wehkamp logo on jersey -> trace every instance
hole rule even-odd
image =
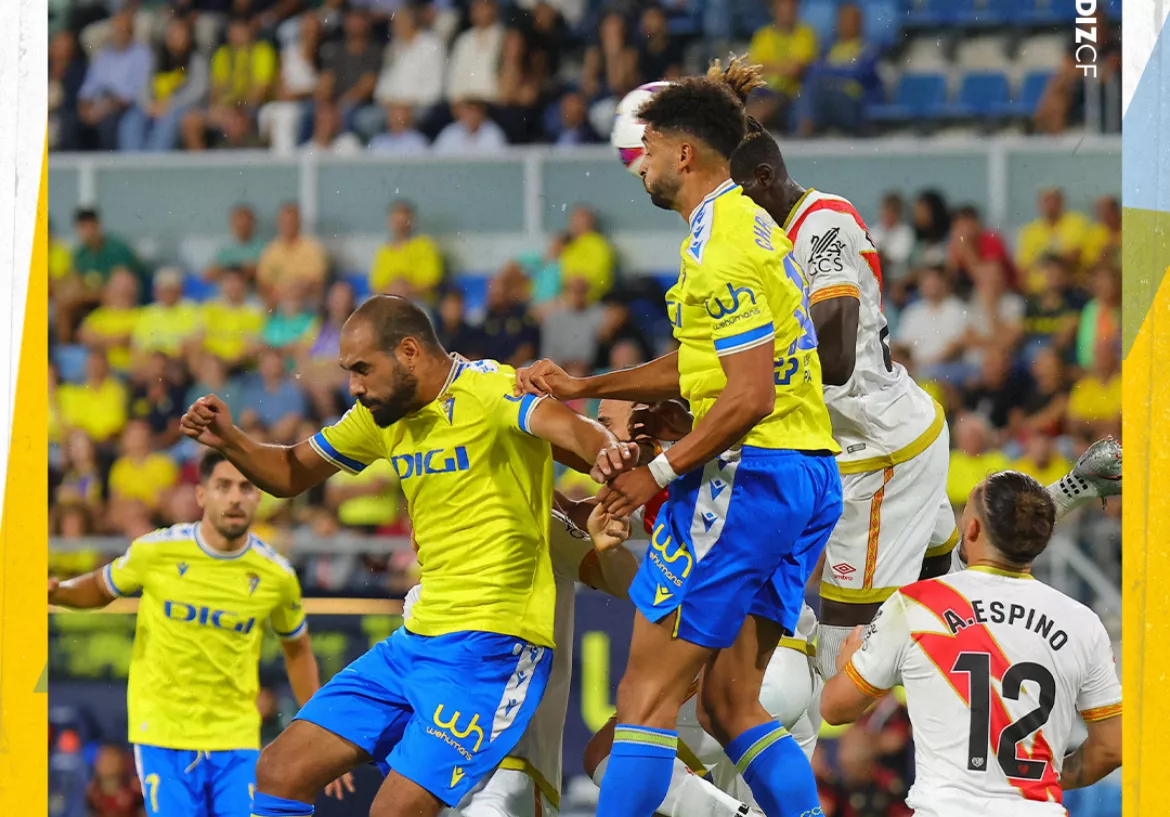
[[[205,606],[197,606],[167,599],[164,603],[164,615],[169,620],[238,633],[246,635],[251,633],[256,621],[255,617],[244,618],[234,612],[223,610],[215,610]]]
[[[465,446],[457,446],[449,453],[448,449],[436,449],[425,452],[391,456],[390,461],[398,478],[402,480],[420,476],[466,471],[470,466],[468,453]]]
[[[442,716],[444,705],[440,704],[434,712],[433,719],[436,728],[430,726],[426,726],[427,733],[442,740],[461,754],[465,759],[470,761],[474,752],[478,751],[485,737],[482,729],[478,724],[478,714],[474,715],[466,727],[460,731],[458,724],[461,718],[461,712],[457,709],[448,720],[444,721]],[[460,742],[474,734],[476,737],[474,747],[469,750]]]

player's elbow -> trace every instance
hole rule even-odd
[[[759,383],[753,383],[744,389],[732,406],[738,407],[738,412],[746,424],[753,426],[766,418],[773,412],[775,405],[775,392],[772,379],[771,378]]]
[[[824,385],[831,386],[843,386],[851,379],[856,363],[856,347],[850,346],[831,352],[827,352],[821,355],[822,377]]]

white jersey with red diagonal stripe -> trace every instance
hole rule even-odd
[[[907,800],[918,817],[1036,817],[1065,815],[1059,778],[1078,713],[1087,721],[1101,720],[1121,714],[1121,689],[1107,632],[1099,618],[1088,608],[1029,576],[975,567],[937,579],[908,585],[888,598],[867,630],[863,644],[844,671],[863,691],[876,696],[900,683],[904,687],[915,742],[916,778]]]
[[[868,233],[866,225],[851,203],[842,197],[809,188],[790,213],[783,228],[794,245],[794,256],[809,278],[810,304],[837,297],[856,297],[860,303],[855,368],[848,384],[824,387],[834,435],[843,452],[837,457],[841,464],[879,459],[873,471],[894,463],[888,460],[925,437],[942,416],[933,401],[913,380],[901,365],[892,361],[888,343],[888,327],[882,308],[882,273],[878,253]]]

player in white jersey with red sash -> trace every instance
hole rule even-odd
[[[818,336],[826,400],[835,439],[842,450],[837,459],[843,486],[843,513],[826,547],[821,569],[818,665],[825,679],[835,673],[835,658],[852,627],[869,621],[879,605],[900,587],[923,578],[946,574],[958,536],[946,489],[949,458],[949,435],[943,410],[890,355],[887,323],[882,310],[882,270],[878,253],[858,212],[846,198],[799,186],[788,174],[778,146],[768,133],[756,127],[732,157],[730,171],[745,193],[782,225],[793,245],[793,254],[809,278],[811,314]]]
[[[1032,578],[1031,565],[1048,544],[1056,514],[1051,495],[1031,477],[1009,470],[989,477],[972,491],[961,522],[966,570],[909,585],[889,597],[862,636],[860,627],[847,642],[839,659],[843,672],[826,683],[821,708],[827,722],[846,723],[856,719],[875,698],[899,683],[904,687],[915,742],[916,778],[907,800],[918,817],[1045,817],[1063,817],[1062,790],[1088,786],[1112,772],[1121,764],[1121,691],[1108,635],[1098,616],[1081,604]],[[1078,713],[1088,727],[1088,740],[1065,758]]]

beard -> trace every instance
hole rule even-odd
[[[245,515],[238,517],[229,517],[222,515],[217,519],[213,520],[212,524],[216,531],[218,533],[226,539],[233,540],[243,537],[248,531],[252,521],[251,516]]]
[[[403,367],[397,367],[394,373],[390,396],[384,399],[373,399],[367,396],[359,397],[359,402],[369,410],[377,426],[381,428],[389,427],[407,415],[421,408],[417,395],[418,379]]]
[[[678,179],[658,179],[652,185],[643,178],[645,190],[649,193],[652,204],[661,209],[668,210],[675,210],[674,201],[681,185]]]

